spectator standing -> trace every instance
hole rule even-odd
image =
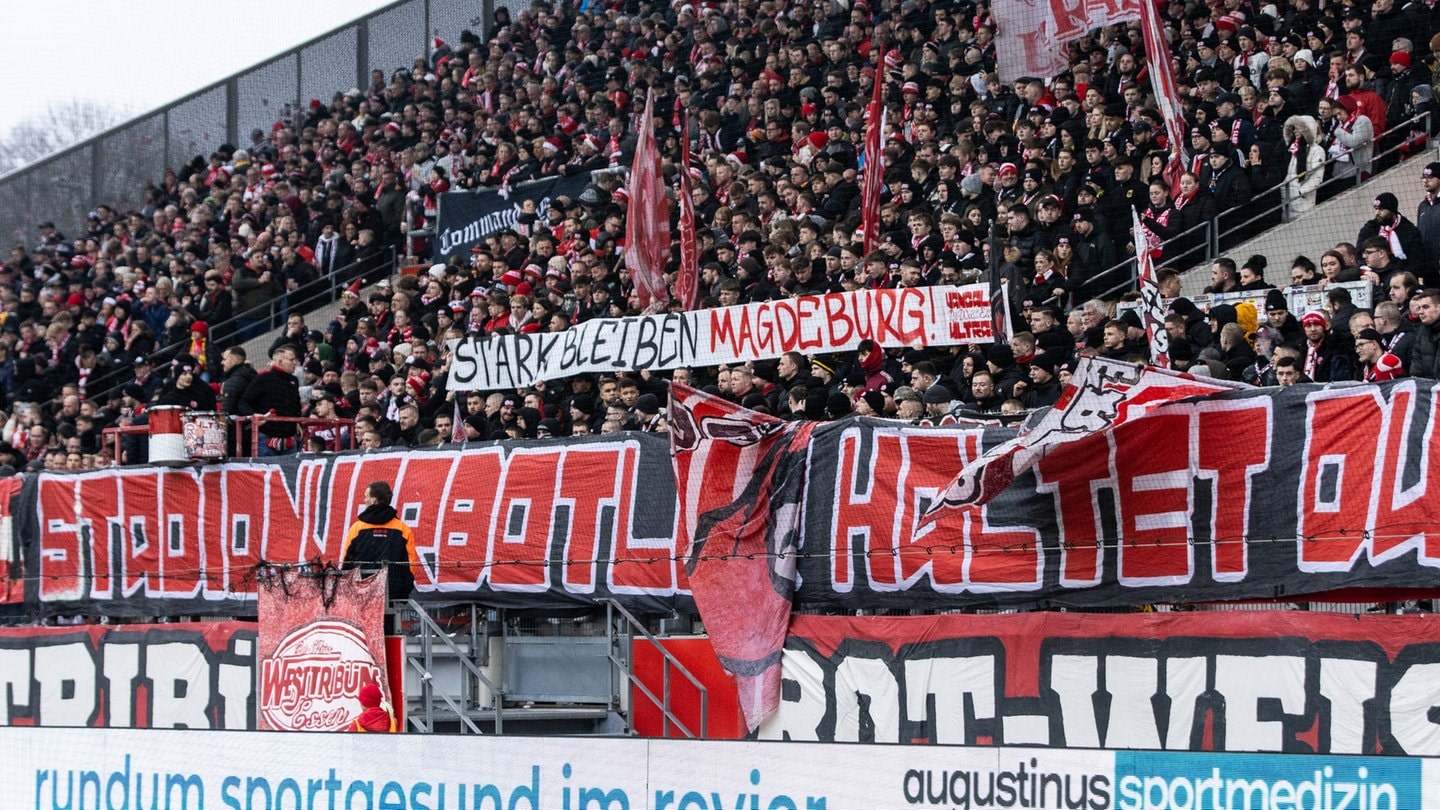
[[[386,572],[389,600],[406,600],[413,590],[414,578],[413,567],[417,561],[413,530],[400,519],[391,503],[394,493],[386,481],[372,481],[366,488],[359,517],[348,529],[342,553],[342,567],[346,570],[357,569],[367,576],[382,571]]]
[[[301,417],[301,404],[298,379],[295,375],[298,359],[297,350],[288,345],[275,348],[271,356],[272,364],[268,369],[257,374],[247,387],[238,406],[240,415]],[[258,455],[262,457],[291,454],[297,451],[297,424],[292,422],[272,421],[262,423],[256,438]]]

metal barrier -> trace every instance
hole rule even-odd
[[[462,645],[456,641],[456,633],[447,632],[429,614],[425,608],[412,599],[403,604],[414,619],[414,638],[418,643],[419,650],[406,650],[407,673],[417,678],[420,686],[419,707],[407,707],[406,722],[411,729],[424,733],[434,733],[438,722],[453,722],[458,724],[459,733],[483,734],[476,720],[476,710],[481,708],[481,689],[489,691],[495,734],[503,734],[504,710],[503,688],[491,681],[482,668],[487,663],[489,634],[483,608],[473,604],[466,606],[470,612]],[[441,658],[460,668],[461,676],[456,684],[460,694],[452,694],[435,684],[437,661]]]
[[[234,315],[228,320],[208,324],[211,344],[216,351],[244,343],[232,339],[246,321],[265,324],[255,337],[271,332],[283,324],[289,313],[308,314],[335,303],[346,286],[358,278],[365,283],[389,277],[395,268],[396,256],[393,246],[386,249],[382,259],[359,261],[338,270],[310,285],[311,291],[306,297],[292,302],[283,295],[262,305]],[[131,380],[130,368],[115,368],[95,375],[88,385],[88,390],[105,394]],[[188,343],[187,339],[180,342],[158,347],[147,356],[153,364],[159,364],[182,352]],[[373,266],[361,266],[373,261]]]
[[[662,714],[667,738],[672,727],[686,738],[706,738],[708,730],[708,690],[645,626],[641,621],[617,602],[607,599],[605,603],[607,612],[607,633],[610,639],[610,658],[613,683],[613,705],[618,708],[623,704],[623,689],[630,687],[634,696],[642,697]],[[630,650],[638,639],[642,639],[658,652],[663,661],[662,694],[658,696],[635,675]],[[699,729],[691,730],[671,709],[671,693],[672,671],[682,677],[698,691],[700,703]],[[627,725],[633,724],[633,711],[627,714]]]
[[[417,56],[428,56],[432,36],[458,40],[459,32],[470,27],[482,35],[496,5],[517,9],[525,4],[515,0],[401,0],[155,110],[0,178],[0,238],[29,247],[34,243],[37,223],[51,219],[71,238],[83,229],[87,212],[104,203],[121,211],[140,207],[146,186],[160,181],[166,168],[179,168],[198,155],[206,157],[224,142],[243,148],[251,144],[254,130],[268,134],[273,123],[304,117],[310,98],[328,103],[335,94],[353,87],[365,92],[372,68],[384,71],[387,77],[398,68],[409,68]]]

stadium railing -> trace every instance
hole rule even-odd
[[[1272,195],[1279,201],[1249,212],[1245,218],[1231,221],[1222,216],[1203,223],[1162,243],[1163,258],[1155,264],[1173,267],[1182,271],[1204,266],[1246,240],[1275,226],[1315,215],[1319,209],[1319,205],[1293,219],[1287,219],[1281,186],[1282,184],[1255,191],[1254,198],[1257,202]],[[1420,147],[1409,146],[1412,154],[1402,156],[1401,151],[1408,146],[1399,138],[1416,128],[1415,123],[1423,120],[1425,132],[1431,131],[1431,113],[1426,112],[1375,135],[1377,144],[1400,139],[1396,144],[1374,153],[1371,172],[1326,180],[1320,191],[1338,186],[1345,188],[1360,187],[1375,179],[1385,170],[1410,158],[1434,152],[1433,137]],[[1091,283],[1104,291],[1099,297],[1108,301],[1137,288],[1136,263],[1133,256],[1094,276]],[[1324,166],[1328,175],[1338,161],[1328,156]]]

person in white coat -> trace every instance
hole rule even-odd
[[[1285,209],[1284,215],[1285,221],[1291,221],[1315,207],[1316,194],[1324,178],[1325,149],[1318,142],[1318,121],[1309,115],[1295,115],[1287,118],[1283,125],[1283,135],[1288,146],[1289,160],[1283,190]]]
[[[1334,132],[1334,141],[1329,148],[1329,156],[1336,160],[1333,176],[1337,178],[1353,178],[1357,173],[1362,181],[1370,176],[1373,155],[1375,132],[1370,118],[1364,114],[1354,97],[1350,95],[1343,95],[1336,101],[1344,110],[1344,116]]]

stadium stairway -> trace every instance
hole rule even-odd
[[[1265,280],[1279,287],[1288,284],[1290,265],[1296,256],[1305,255],[1318,264],[1321,254],[1339,242],[1354,241],[1363,223],[1374,216],[1373,199],[1382,192],[1394,193],[1399,202],[1402,214],[1413,222],[1418,204],[1423,196],[1421,173],[1425,165],[1440,158],[1440,147],[1431,147],[1375,176],[1361,185],[1342,192],[1294,220],[1280,225],[1223,253],[1242,265],[1252,255],[1263,254],[1269,261]],[[1182,293],[1187,296],[1200,295],[1210,283],[1210,260],[1186,270],[1182,276]]]

